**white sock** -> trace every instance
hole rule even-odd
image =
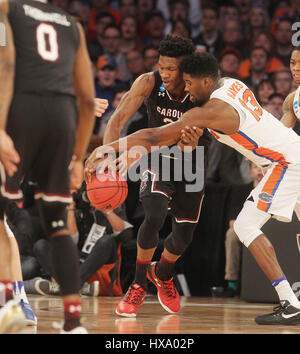
[[[282,280],[278,285],[274,286],[275,289],[278,295],[280,300],[288,300],[292,306],[297,307],[295,308],[300,308],[300,303],[287,280]]]

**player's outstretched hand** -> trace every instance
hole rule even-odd
[[[94,100],[95,106],[95,114],[97,117],[101,117],[108,107],[109,105],[108,100],[104,99],[95,98]]]
[[[92,152],[88,158],[85,163],[84,173],[84,177],[86,182],[90,182],[93,174],[97,169],[100,173],[102,172],[106,169],[107,169],[109,164],[116,159],[116,153],[110,146],[104,145],[97,148]]]
[[[14,144],[12,140],[7,134],[5,131],[0,129],[0,160],[3,164],[5,169],[10,177],[14,175],[17,170],[17,165],[20,161],[20,158],[18,153],[15,149]]]
[[[183,151],[184,151],[184,147],[189,146],[193,149],[192,150],[197,146],[199,138],[203,135],[203,129],[201,129],[197,127],[190,128],[189,126],[186,126],[185,129],[181,130],[181,139],[178,143],[177,146]]]

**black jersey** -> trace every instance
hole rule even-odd
[[[13,31],[16,53],[15,93],[54,93],[74,95],[73,82],[73,74],[75,59],[80,40],[80,36],[76,21],[68,14],[59,8],[47,3],[46,1],[30,0],[10,0],[9,20]]]
[[[176,100],[171,97],[170,93],[166,90],[164,86],[161,78],[158,71],[154,72],[155,80],[155,84],[153,89],[149,97],[145,100],[145,104],[147,108],[148,118],[148,126],[152,128],[157,127],[173,122],[177,121],[184,113],[194,107],[194,104],[190,101],[188,92],[182,100]],[[210,135],[206,129],[205,129],[202,137],[200,137],[198,145],[208,147],[211,140]]]

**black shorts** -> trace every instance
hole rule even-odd
[[[165,181],[160,178],[159,173],[148,167],[141,175],[140,192],[140,199],[155,195],[161,195],[169,199],[169,211],[178,223],[186,222],[193,223],[197,223],[200,215],[202,203],[204,196],[204,189],[198,192],[186,192],[187,183],[183,181]]]
[[[75,141],[78,116],[76,101],[74,97],[66,95],[52,94],[47,95],[27,94],[16,94],[13,99],[10,110],[7,123],[7,133],[12,138],[14,145],[20,156],[20,162],[18,166],[18,170],[12,178],[7,175],[3,175],[3,166],[0,167],[2,179],[0,181],[2,197],[9,199],[22,199],[22,194],[19,188],[23,178],[29,175],[38,185],[35,197],[37,199],[41,198],[47,201],[54,201],[66,203],[71,202],[69,185],[70,173],[69,167],[72,157]]]

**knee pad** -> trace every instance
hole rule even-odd
[[[60,202],[48,202],[41,199],[37,199],[37,204],[39,212],[41,219],[41,223],[43,227],[44,231],[48,237],[60,230],[67,229],[67,204]]]
[[[176,221],[173,225],[172,233],[166,238],[165,244],[165,248],[171,253],[177,255],[182,255],[186,249],[190,244],[192,242],[194,231],[195,229],[197,224],[187,223],[176,223]]]
[[[235,232],[242,243],[247,247],[253,242],[255,238],[262,234],[261,227],[270,219],[271,215],[258,209],[252,201],[246,201],[243,208],[237,218],[233,226]]]

